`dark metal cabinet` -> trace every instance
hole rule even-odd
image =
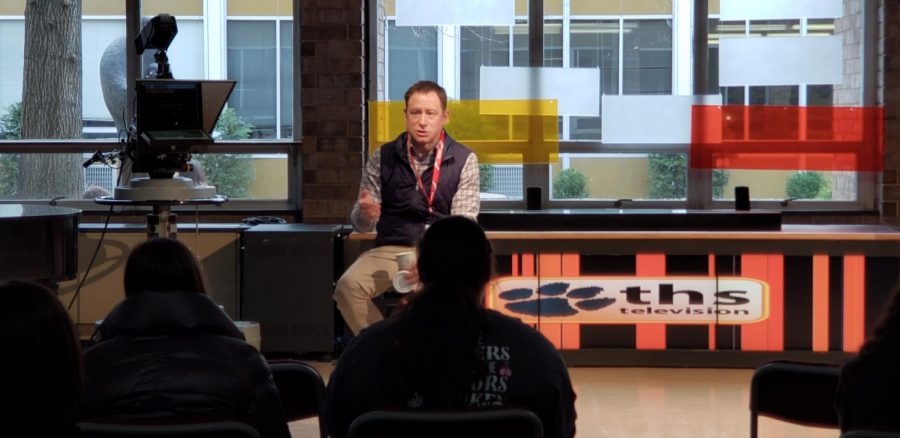
[[[338,237],[340,225],[283,224],[279,225],[258,225],[243,232],[241,260],[241,319],[260,322],[263,352],[309,353],[314,352],[331,353],[334,349],[334,306],[332,298],[338,263],[341,259]]]

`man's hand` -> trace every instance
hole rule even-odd
[[[368,190],[364,189],[358,200],[358,204],[359,212],[367,222],[377,222],[380,216],[381,210],[380,204],[374,202]]]
[[[420,286],[419,281],[419,276],[416,263],[414,263],[406,269],[407,273],[404,277],[405,282],[408,284],[417,284],[415,289],[419,289]]]

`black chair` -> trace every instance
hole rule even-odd
[[[499,437],[510,438],[540,438],[544,435],[541,420],[532,412],[521,409],[501,409],[499,410],[483,410],[438,412],[426,411],[372,411],[359,416],[350,425],[347,438],[418,438],[422,437],[437,438],[495,438]]]
[[[900,438],[900,431],[864,430],[851,430],[853,431],[848,431],[841,434],[839,438]]]
[[[304,362],[289,360],[282,360],[278,361],[270,361],[269,365],[274,378],[275,384],[278,389],[282,405],[287,421],[293,421],[315,417],[318,417],[319,429],[321,438],[327,438],[325,421],[323,415],[325,404],[326,391],[323,379],[316,369]]]
[[[260,438],[259,433],[251,426],[244,423],[229,421],[221,421],[217,422],[211,422],[180,424],[121,424],[99,423],[78,423],[81,432],[79,436],[86,438],[142,438],[151,437],[180,438]]]
[[[758,433],[758,416],[765,416],[792,423],[808,426],[831,428],[839,428],[837,413],[834,404],[841,369],[837,365],[783,361],[774,361],[762,365],[754,372],[751,384],[750,399],[751,423],[751,438],[756,438]]]

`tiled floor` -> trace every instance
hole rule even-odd
[[[578,437],[709,438],[749,437],[749,385],[753,370],[657,368],[593,368],[571,368],[570,373],[578,398],[576,403]],[[838,437],[838,430],[801,427],[761,417],[759,429],[760,438],[801,438]],[[293,437],[316,437],[318,432],[316,420],[305,420],[290,424]],[[312,363],[326,378],[334,367],[328,363]]]

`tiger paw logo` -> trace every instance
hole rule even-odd
[[[767,283],[753,278],[737,277],[676,276],[668,277],[629,277],[593,276],[544,278],[519,276],[498,278],[493,282],[486,300],[487,307],[527,323],[542,322],[612,324],[653,322],[662,323],[724,324],[743,324],[756,322],[768,318],[769,287]]]
[[[507,290],[498,294],[499,299],[503,301],[506,309],[515,314],[534,316],[564,317],[577,315],[582,311],[595,311],[608,307],[616,302],[616,298],[600,296],[604,291],[603,287],[593,285],[574,288],[570,290],[570,283],[564,282],[553,282],[541,286],[536,290],[528,288],[519,288]]]

